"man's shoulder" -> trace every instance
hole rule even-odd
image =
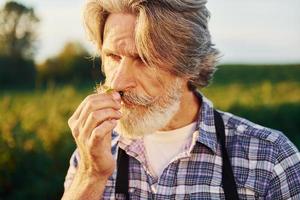
[[[235,115],[231,113],[218,110],[218,111],[222,116],[224,123],[226,131],[226,135],[232,138],[233,137],[239,140],[243,143],[250,142],[259,142],[261,147],[263,143],[264,144],[271,147],[273,146],[277,147],[287,143],[294,148],[296,148],[291,142],[281,131],[266,127],[253,122],[245,118]],[[202,109],[202,114],[201,116],[202,120],[205,120],[205,125],[210,125],[213,119],[211,116],[211,114],[214,108],[213,103],[199,92],[197,93],[202,99],[203,104]],[[204,125],[203,129],[207,129]]]
[[[221,114],[225,124],[225,128],[229,137],[238,138],[237,140],[246,147],[256,146],[259,148],[269,148],[275,151],[272,153],[283,153],[289,151],[297,152],[298,150],[292,142],[285,136],[283,132],[270,128],[260,125],[249,120],[233,114],[231,113],[219,111]]]
[[[224,121],[225,126],[228,152],[231,158],[233,168],[236,170],[235,173],[241,173],[236,176],[237,183],[258,192],[261,196],[276,197],[275,199],[287,199],[293,197],[298,199],[299,197],[300,188],[299,184],[300,154],[298,150],[294,144],[280,131],[265,127],[246,119],[227,112],[220,112]]]

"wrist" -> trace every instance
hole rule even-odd
[[[78,171],[77,170],[76,176],[83,181],[94,182],[106,182],[108,179],[112,174],[113,173],[100,173],[95,170],[85,169],[79,166]]]
[[[101,171],[96,168],[98,167],[86,167],[83,165],[81,165],[79,164],[77,172],[82,176],[88,179],[92,180],[96,179],[97,180],[102,180],[107,181],[108,178],[112,175],[114,171],[114,167],[110,168],[108,168],[105,170],[102,169]]]
[[[70,188],[64,193],[63,198],[65,200],[72,200],[93,199],[100,199],[100,198],[103,193],[106,184],[108,179],[108,177],[104,176],[98,176],[92,175],[88,173],[85,171],[77,171],[77,172],[72,183]]]

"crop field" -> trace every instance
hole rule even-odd
[[[70,156],[75,147],[68,125],[67,121],[81,101],[89,94],[93,92],[93,85],[86,86],[78,88],[71,85],[59,86],[51,85],[44,89],[28,90],[13,89],[0,91],[0,199],[60,199],[63,191],[63,182],[69,163]],[[300,65],[272,66],[228,65],[220,67],[211,85],[200,91],[212,101],[217,108],[249,119],[254,122],[283,132],[300,149]]]

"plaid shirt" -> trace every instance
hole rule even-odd
[[[118,148],[123,148],[130,157],[129,162],[129,191],[130,199],[225,199],[221,181],[222,179],[222,161],[220,145],[217,141],[214,124],[213,107],[212,103],[202,95],[202,101],[201,110],[199,113],[199,119],[197,124],[198,130],[194,133],[191,141],[185,145],[185,150],[174,158],[164,170],[161,176],[158,178],[152,175],[150,167],[147,163],[145,150],[142,139],[136,140],[131,140],[120,137],[117,133],[113,132],[112,147],[112,154],[117,157]],[[229,113],[219,111],[221,114],[225,124],[226,146],[231,162],[235,179],[238,189],[239,199],[268,199],[272,200],[291,199],[300,200],[300,154],[297,149],[281,132],[260,126],[242,118],[233,115]],[[103,199],[125,199],[122,195],[115,196],[116,170],[108,181],[103,195]],[[64,184],[65,188],[69,187],[73,179],[79,160],[79,156],[76,150],[72,156],[70,162],[70,166]]]

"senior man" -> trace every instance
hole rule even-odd
[[[228,113],[215,110],[211,102],[198,91],[209,83],[214,71],[218,54],[217,50],[213,47],[207,25],[209,14],[205,6],[206,0],[93,0],[87,2],[84,18],[88,34],[97,47],[102,60],[102,69],[106,76],[105,86],[112,88],[113,92],[106,92],[100,87],[97,93],[88,96],[78,107],[68,122],[77,145],[77,149],[71,157],[69,170],[66,177],[64,199],[225,199],[229,200],[240,199],[300,199],[300,155],[297,149],[281,132],[263,127]]]

